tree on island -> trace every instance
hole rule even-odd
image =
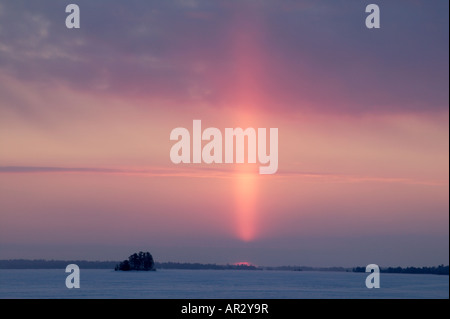
[[[140,251],[139,253],[135,253],[129,256],[128,260],[124,260],[124,261],[115,266],[115,270],[127,271],[131,270],[146,271],[152,271],[156,270],[154,261],[152,256],[149,252],[145,252]]]

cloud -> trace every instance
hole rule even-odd
[[[66,172],[68,173],[73,172],[86,172],[90,173],[95,172],[107,173],[122,172],[122,170],[113,169],[95,168],[78,168],[48,167],[24,166],[0,166],[0,173],[43,173]]]
[[[233,170],[233,168],[205,167],[186,167],[186,166],[170,168],[160,167],[153,167],[144,169],[112,168],[78,167],[50,167],[28,166],[0,166],[0,174],[5,174],[60,173],[115,174],[136,175],[140,175],[150,177],[160,176],[169,177],[212,178],[235,178],[243,172]],[[384,177],[361,175],[341,174],[285,170],[280,170],[277,174],[266,176],[255,173],[255,177],[275,179],[283,179],[287,178],[300,179],[304,182],[323,183],[342,183],[346,184],[361,183],[394,183],[412,185],[443,186],[448,185],[448,180],[425,179],[415,178]]]
[[[378,30],[366,30],[364,6],[361,2],[331,1],[318,4],[312,1],[238,1],[117,1],[78,1],[81,11],[81,30],[65,29],[65,3],[60,1],[37,1],[18,1],[2,3],[0,26],[0,71],[25,82],[35,82],[50,85],[60,83],[77,90],[126,98],[136,97],[165,102],[178,107],[188,107],[200,103],[215,107],[230,106],[240,108],[242,103],[253,102],[261,109],[345,113],[410,112],[442,111],[448,109],[448,2],[443,1],[431,4],[425,1],[378,1],[382,14],[382,27]]]
[[[192,167],[174,168],[154,167],[143,169],[113,168],[83,167],[63,167],[41,166],[0,166],[0,174],[24,174],[41,173],[45,174],[50,173],[77,173],[98,174],[96,173],[105,174],[122,174],[131,175],[156,176],[193,177],[200,178],[207,177],[233,177],[233,172],[228,169],[214,168],[198,168]]]

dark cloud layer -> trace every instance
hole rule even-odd
[[[206,102],[212,106],[238,105],[240,95],[236,93],[249,91],[258,96],[260,108],[279,109],[299,109],[328,112],[362,113],[366,112],[439,111],[448,109],[449,4],[447,0],[425,1],[376,1],[381,9],[381,30],[369,30],[364,26],[366,1],[231,1],[88,1],[84,0],[74,1],[81,7],[81,30],[70,30],[65,27],[65,6],[73,1],[37,0],[33,1],[0,1],[0,72],[13,76],[25,82],[29,81],[47,84],[61,83],[79,90],[130,97],[143,97],[150,100],[167,101],[180,106]]]

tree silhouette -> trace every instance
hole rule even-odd
[[[143,253],[145,252],[140,251],[139,253],[135,253],[129,256],[128,260],[125,260],[117,265],[116,264],[115,270],[120,270],[124,271],[133,270],[145,270],[143,271],[155,270],[155,264],[152,255],[148,252]]]
[[[154,268],[154,261],[152,255],[148,252],[146,252],[143,259],[144,263],[143,261],[144,270],[149,270],[153,268]]]

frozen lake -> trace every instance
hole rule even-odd
[[[67,274],[64,269],[34,270],[2,270],[0,272],[0,298],[104,298],[108,299],[115,298],[196,299],[208,298],[217,299],[282,299],[315,298],[449,298],[449,276],[405,274],[381,274],[381,289],[367,289],[365,285],[366,273],[336,272],[223,270],[159,270],[155,272],[116,272],[112,270],[81,269],[80,278],[81,287],[77,289],[69,289],[64,285]]]

